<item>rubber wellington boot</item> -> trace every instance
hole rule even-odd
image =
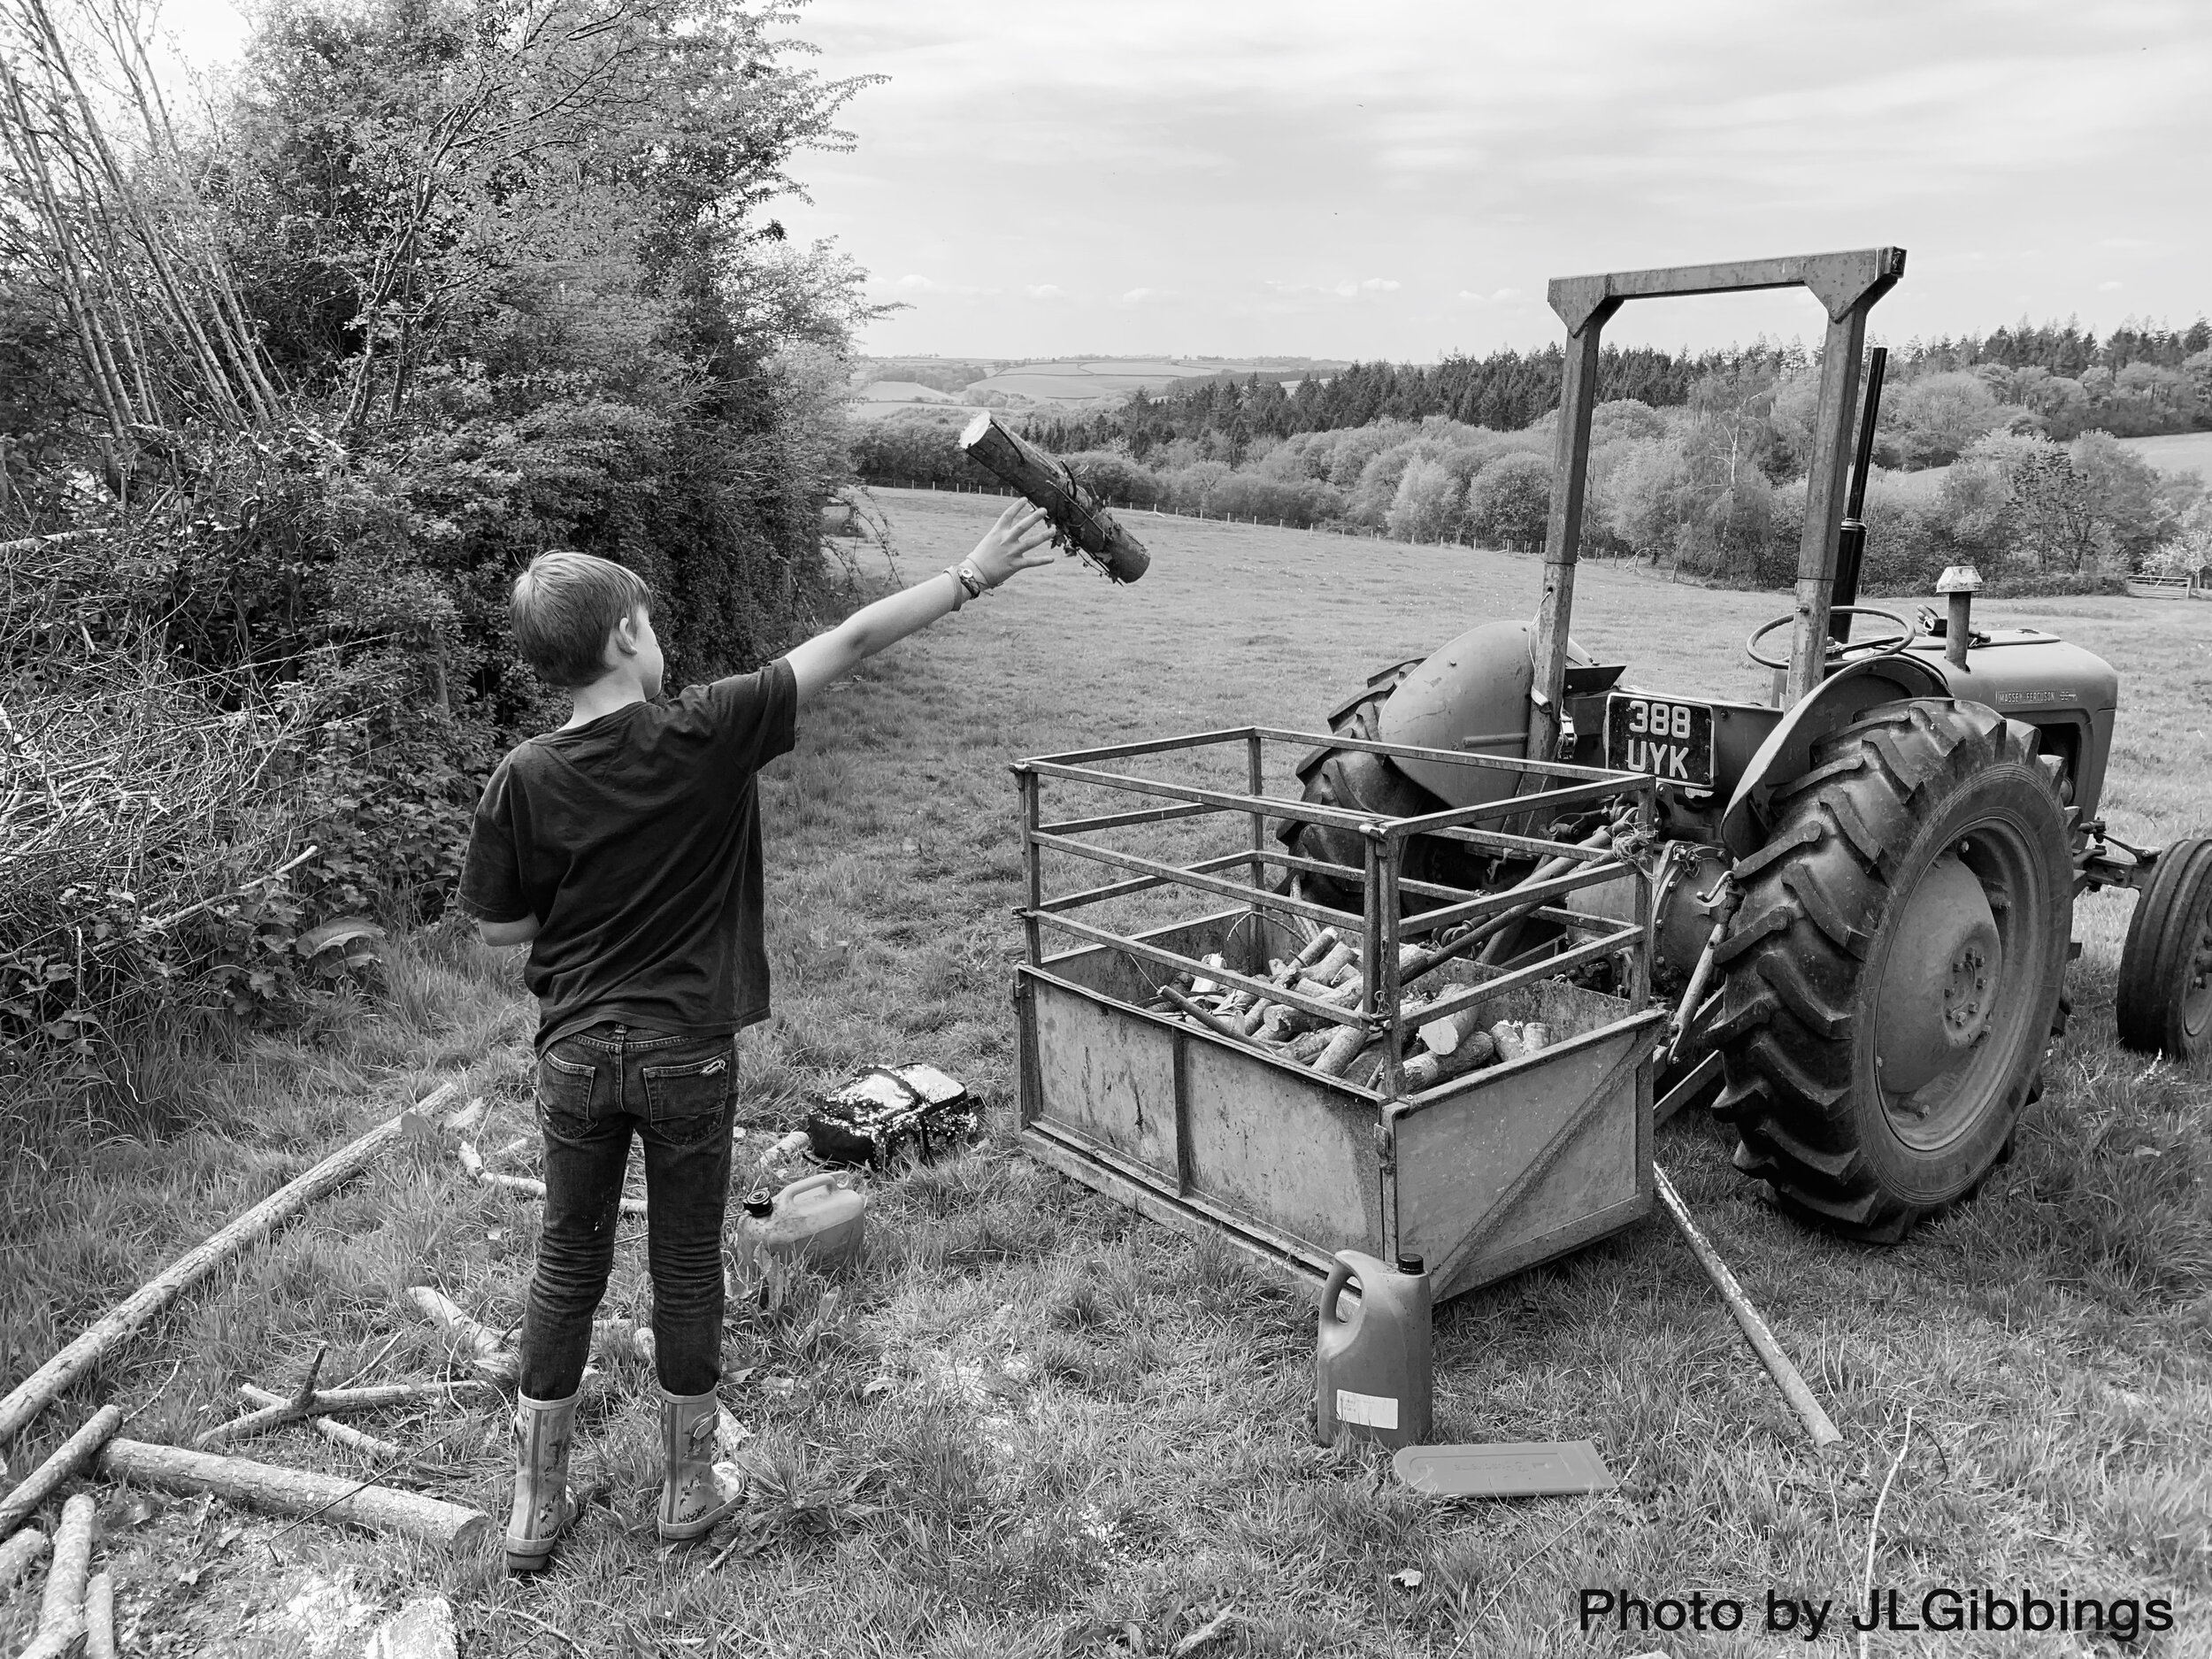
[[[512,1503],[505,1542],[508,1568],[512,1572],[537,1571],[546,1567],[556,1540],[576,1514],[568,1489],[568,1470],[573,1418],[579,1394],[573,1394],[561,1401],[545,1402],[518,1394],[513,1425],[516,1466]]]
[[[735,1507],[742,1494],[742,1482],[722,1474],[715,1466],[719,1429],[718,1399],[713,1391],[693,1396],[677,1396],[663,1389],[661,1412],[664,1475],[657,1519],[657,1534],[664,1541],[684,1541],[701,1538]]]

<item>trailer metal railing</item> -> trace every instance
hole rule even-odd
[[[1620,994],[1636,1013],[1650,1003],[1650,894],[1642,870],[1599,836],[1578,842],[1540,833],[1548,822],[1612,803],[1649,825],[1656,782],[1651,776],[1254,726],[1087,749],[1017,762],[1027,894],[1020,912],[1029,969],[1048,972],[1047,933],[1118,951],[1161,969],[1240,988],[1336,1026],[1358,1025],[1380,1038],[1401,1021],[1407,965],[1421,972],[1457,953],[1435,948],[1439,933],[1527,918],[1561,930],[1525,960],[1507,960],[1494,975],[1419,1005],[1420,1020],[1440,1019],[1514,988],[1613,956],[1628,964]],[[1232,901],[1253,915],[1335,930],[1359,943],[1362,975],[1357,1002],[1348,1006],[1322,1000],[1265,977],[1265,964],[1210,964],[1154,940],[1080,918],[1076,911],[1164,888]],[[1265,792],[1270,749],[1340,748],[1511,774],[1509,792],[1495,801],[1398,818]],[[1537,875],[1517,886],[1486,892],[1405,875],[1407,848],[1417,837],[1443,838],[1515,860],[1538,860]],[[1102,845],[1084,836],[1129,827],[1240,814],[1249,821],[1244,845],[1183,864]],[[1142,774],[1125,763],[1239,747],[1246,752],[1244,789],[1210,787]],[[1359,834],[1365,856],[1360,867],[1294,855],[1271,841],[1279,819],[1333,826]],[[1148,799],[1161,803],[1050,820],[1044,816],[1044,787],[1051,781]],[[1048,896],[1044,878],[1047,856],[1091,862],[1118,872],[1118,879]],[[1617,883],[1632,892],[1632,920],[1558,903],[1576,892]],[[1362,895],[1358,914],[1299,893],[1297,875],[1326,876]],[[1395,1102],[1402,1093],[1400,1043],[1386,1041],[1370,1099]],[[1402,897],[1425,900],[1428,908],[1401,915]],[[1432,946],[1408,964],[1404,948],[1419,940]],[[1291,878],[1279,891],[1267,879],[1278,870]]]

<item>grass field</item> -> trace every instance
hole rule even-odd
[[[2212,480],[2212,431],[2120,439],[2119,442],[2162,473],[2194,472],[2206,480]],[[1950,468],[1942,466],[1906,472],[1885,472],[1884,477],[1920,498],[1932,499],[1939,492]]]
[[[778,1316],[732,1315],[724,1399],[757,1432],[745,1525],[701,1549],[653,1546],[650,1378],[632,1360],[607,1361],[585,1406],[575,1470],[595,1501],[549,1576],[518,1582],[482,1559],[103,1489],[106,1546],[136,1654],[353,1655],[376,1618],[416,1594],[450,1595],[471,1659],[515,1655],[1164,1655],[1229,1613],[1194,1655],[1684,1655],[1860,1651],[1843,1614],[1869,1573],[1913,1602],[1931,1586],[2171,1600],[2181,1628],[2123,1649],[2084,1637],[1876,1633],[1865,1651],[1901,1655],[2212,1653],[2212,1081],[2115,1048],[2110,1002],[2127,902],[2101,895],[2078,908],[2074,1024],[2009,1162],[1967,1203],[1889,1251],[1846,1246],[1781,1219],[1730,1166],[1730,1139],[1701,1118],[1662,1131],[1660,1157],[1847,1435],[1816,1455],[1663,1219],[1444,1308],[1434,1331],[1440,1440],[1594,1439],[1623,1484],[1603,1498],[1453,1504],[1408,1495],[1379,1454],[1309,1441],[1312,1299],[1043,1172],[1010,1149],[1018,848],[1010,759],[1097,742],[1262,720],[1308,726],[1371,665],[1425,651],[1473,621],[1532,611],[1540,573],[1532,559],[1137,516],[1155,563],[1141,585],[1117,589],[1073,567],[1038,572],[875,664],[825,700],[764,784],[778,1017],[747,1040],[744,1116],[757,1133],[790,1125],[803,1092],[865,1063],[926,1057],[969,1081],[991,1108],[988,1146],[872,1189],[871,1260],[843,1286],[804,1279]],[[343,1137],[449,1077],[492,1102],[487,1153],[530,1131],[528,1019],[513,964],[443,931],[397,949],[389,995],[226,1067],[182,1061],[141,1079],[143,1109],[119,1121],[19,1100],[0,1123],[1,1376],[12,1383],[163,1263]],[[104,1398],[123,1402],[139,1438],[180,1440],[236,1409],[240,1379],[283,1388],[326,1340],[326,1378],[411,1379],[442,1371],[447,1345],[396,1304],[406,1284],[435,1283],[495,1326],[518,1319],[534,1243],[534,1206],[466,1183],[442,1148],[411,1146],[220,1276],[64,1400],[10,1451],[19,1474]],[[1979,618],[2044,624],[2113,660],[2125,678],[2108,808],[2116,832],[2139,841],[2212,831],[2212,608],[2095,598],[1984,604]],[[1756,697],[1742,637],[1787,602],[1588,566],[1578,580],[1578,638],[1654,687]],[[505,1514],[505,1419],[488,1403],[375,1423],[419,1459],[388,1478]],[[1577,1628],[1581,1589],[1744,1600],[1741,1633],[1663,1635]],[[963,553],[999,503],[973,496],[883,491],[906,580]],[[1768,1594],[1837,1601],[1820,1643],[1758,1632]],[[240,1449],[276,1462],[372,1473],[355,1455],[291,1429]],[[635,1315],[646,1294],[641,1237],[620,1253],[608,1311]],[[0,1615],[0,1643],[21,1640],[35,1597]]]

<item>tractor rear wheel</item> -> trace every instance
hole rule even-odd
[[[1714,1110],[1739,1130],[1738,1166],[1766,1180],[1784,1209],[1855,1238],[1893,1242],[1917,1219],[1970,1191],[2005,1152],[2020,1111],[2039,1093],[2042,1061],[2058,1010],[2070,938],[2073,872],[2067,816],[2034,732],[1976,703],[1918,700],[1883,706],[1820,742],[1807,775],[1775,793],[1769,841],[1735,867],[1743,899],[1717,956],[1726,974],[1715,1038],[1724,1055],[1726,1087]]]
[[[2122,956],[2116,1008],[2119,1041],[2132,1049],[2187,1060],[2212,1051],[2212,840],[2187,839],[2175,841],[2160,855],[2150,885],[2138,898]]]

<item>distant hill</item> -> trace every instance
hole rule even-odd
[[[1110,357],[993,361],[952,358],[859,358],[855,363],[853,380],[859,389],[853,412],[864,419],[940,401],[939,393],[962,402],[1087,413],[1118,405],[1139,387],[1156,396],[1173,388],[1206,380],[1256,379],[1291,385],[1348,366],[1346,360],[1271,357],[1252,358]]]

